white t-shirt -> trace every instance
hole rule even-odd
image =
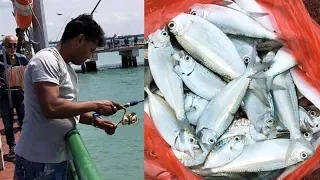
[[[60,97],[72,101],[77,101],[78,91],[78,86],[77,88],[78,81],[76,73],[68,63],[67,65],[55,47],[44,49],[37,53],[30,61],[24,75],[24,95],[25,115],[21,134],[15,149],[16,154],[32,162],[47,163],[59,163],[73,158],[67,147],[67,144],[65,140],[65,136],[79,121],[80,116],[67,119],[47,119],[41,111],[39,103],[33,83],[38,82],[51,82],[59,85]]]

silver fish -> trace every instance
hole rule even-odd
[[[144,87],[150,87],[150,85],[153,80],[151,72],[149,67],[145,67],[144,72]]]
[[[144,112],[146,112],[150,117],[150,113],[149,102],[148,97],[146,97],[144,101]]]
[[[252,52],[255,41],[256,40],[254,40],[250,38],[243,37],[239,37],[231,35],[228,35],[228,36],[233,43],[244,63],[247,64],[249,63],[251,54]],[[256,56],[256,61],[260,63],[262,61],[259,56]]]
[[[148,89],[150,88],[145,87],[145,91],[147,92],[149,101],[149,107],[151,116],[155,126],[158,131],[166,142],[172,147],[180,151],[184,152],[193,157],[195,149],[199,149],[196,138],[193,134],[189,132],[184,129],[181,122],[177,120],[173,110],[164,99],[153,93]]]
[[[255,1],[257,0],[234,0],[239,6],[240,7],[245,11],[251,12],[255,12],[268,13]],[[269,16],[255,17],[254,16],[255,20],[256,20],[260,23],[266,28],[270,31],[273,32],[277,31],[278,29],[277,24],[273,23],[272,22],[271,15],[267,15]]]
[[[214,168],[223,166],[231,162],[239,156],[242,152],[245,146],[245,137],[242,135],[236,135],[238,136],[229,137],[225,139],[219,141],[214,148],[210,153],[207,158],[203,166],[204,170],[206,168]]]
[[[235,119],[226,131],[219,139],[219,140],[235,136],[240,135],[244,135],[245,137],[245,144],[251,144],[268,139],[268,137],[262,134],[257,132],[254,127],[248,119],[242,118],[240,119]]]
[[[199,118],[203,112],[203,111],[209,102],[209,101],[205,99],[198,96],[191,92],[187,92],[189,93],[185,93],[184,98],[185,96],[185,109],[187,118],[189,121],[189,123],[195,126],[196,126],[197,123]]]
[[[261,78],[269,76],[269,77],[273,77],[278,75],[288,70],[298,64],[298,62],[292,54],[291,50],[285,47],[282,47],[276,54],[273,61],[274,62],[269,69],[269,70],[266,71],[252,76],[252,77],[257,78]]]
[[[172,19],[168,24],[169,29],[175,36],[177,40],[183,47],[194,59],[198,61],[207,68],[223,77],[227,79],[233,79],[241,75],[245,70],[245,66],[238,53],[231,41],[221,30],[209,22],[199,17],[184,13],[181,13]]]
[[[235,115],[239,108],[243,98],[245,95],[251,80],[247,77],[258,72],[266,68],[269,65],[258,65],[254,66],[255,58],[255,47],[252,53],[251,60],[245,73],[240,77],[232,81],[212,99],[206,107],[203,114],[200,117],[196,129],[196,133],[199,138],[201,148],[204,152],[204,154],[210,151],[217,141],[217,140],[223,133],[228,127],[231,123]],[[235,98],[229,98],[233,96]]]
[[[226,86],[226,83],[219,77],[212,72],[207,69],[203,66],[195,61],[193,58],[183,51],[178,52],[180,53],[174,53],[173,58],[177,60],[178,64],[174,67],[175,72],[179,75],[186,86],[193,92],[199,96],[208,100],[210,100],[219,92]]]
[[[230,34],[240,35],[257,38],[263,38],[275,40],[279,39],[277,34],[267,29],[253,18],[239,11],[229,8],[213,4],[203,4],[195,3],[190,9],[190,14],[201,17],[214,24],[224,32]]]
[[[287,88],[284,90],[271,91],[273,99],[272,100],[274,104],[275,111],[280,120],[284,125],[290,132],[290,137],[291,141],[290,146],[288,149],[288,153],[286,159],[289,158],[294,148],[294,145],[298,145],[297,141],[303,144],[307,148],[313,149],[309,142],[305,139],[300,131],[299,120],[299,116],[298,103],[296,95],[295,88],[290,72],[291,71],[285,71],[285,72],[275,77],[273,84]]]
[[[153,79],[160,90],[164,94],[165,99],[168,103],[174,110],[177,118],[181,121],[187,122],[184,110],[183,89],[183,84],[181,79],[174,71],[171,56],[174,50],[170,42],[169,34],[165,28],[156,30],[153,34],[149,35],[148,41],[149,41],[148,47],[149,65]]]
[[[287,162],[285,158],[287,150],[290,145],[290,139],[272,139],[245,146],[243,151],[240,156],[230,163],[222,167],[210,169],[200,170],[202,169],[192,170],[196,173],[202,175],[210,175],[214,173],[225,172],[249,172],[270,171],[287,167],[296,163],[304,161],[312,156],[313,156],[314,152],[304,146],[300,143],[297,144],[292,151],[293,152]]]

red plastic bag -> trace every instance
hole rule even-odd
[[[310,16],[302,0],[288,0],[284,1],[272,0],[257,0],[257,2],[263,6],[271,12],[274,16],[280,30],[282,36],[288,47],[292,50],[300,65],[300,68],[305,71],[310,78],[315,87],[320,90],[320,51],[320,27]],[[295,180],[300,179],[311,173],[315,170],[319,168],[320,162],[320,147],[318,147],[315,155],[304,163],[298,168],[288,176],[284,180]]]
[[[304,5],[302,0],[255,0],[261,5],[272,15],[276,22],[283,40],[292,51],[299,62],[299,66],[308,76],[314,85],[320,90],[320,27],[310,16]],[[145,151],[153,152],[156,159],[150,161],[146,160],[145,162],[145,166],[151,165],[151,162],[156,162],[163,168],[174,176],[173,178],[182,179],[201,179],[201,177],[197,176],[179,162],[168,145],[161,137],[155,128],[149,116],[145,112]],[[185,12],[195,3],[212,3],[220,1],[218,0],[149,0],[145,0],[145,36],[146,38],[153,32],[158,29],[163,27],[169,21],[181,12]],[[306,161],[293,172],[284,179],[286,180],[297,180],[302,178],[319,168],[320,164],[320,147],[318,147],[314,156]],[[149,177],[152,179],[157,179],[154,177]]]
[[[171,179],[184,180],[200,180],[201,178],[192,172],[182,164],[178,160],[172,151],[169,145],[164,141],[152,122],[152,120],[147,113],[144,113],[144,138],[145,158],[144,162],[145,166],[145,173],[148,177],[144,179],[147,179],[149,178],[153,180],[162,178],[166,179],[171,177]],[[168,172],[162,172],[166,170]],[[166,173],[168,175],[162,175]],[[152,178],[151,175],[155,175]]]

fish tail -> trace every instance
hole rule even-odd
[[[298,142],[302,144],[302,145],[310,150],[313,150],[311,151],[315,152],[315,148],[310,143],[304,136],[302,136],[298,138],[297,141]]]
[[[297,140],[291,139],[289,143],[289,145],[286,153],[285,162],[289,162],[288,161],[290,157],[293,152],[295,146],[297,142]]]
[[[298,137],[300,138],[295,139],[291,139],[291,140],[288,147],[285,160],[287,163],[287,161],[290,157],[290,156],[295,148],[295,145],[296,147],[297,143],[299,143],[305,147],[306,148],[307,148],[312,151],[312,155],[315,151],[315,148],[302,136]]]
[[[148,86],[145,86],[144,88],[145,92],[149,95],[152,94],[152,93]]]

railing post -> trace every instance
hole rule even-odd
[[[67,143],[70,150],[72,154],[73,158],[74,165],[77,173],[80,180],[101,180],[101,178],[91,157],[87,150],[77,129],[75,128],[69,132],[66,136]]]

